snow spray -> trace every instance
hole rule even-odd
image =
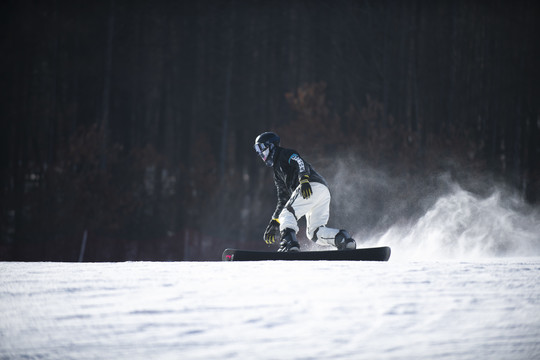
[[[380,238],[373,237],[371,241],[392,246],[395,257],[402,258],[425,259],[463,259],[483,257],[540,256],[540,217],[538,213],[530,209],[518,199],[497,191],[485,198],[473,194],[455,185],[452,192],[439,198],[433,206],[421,217],[414,223],[407,225],[398,225],[390,227]]]
[[[392,246],[392,259],[467,259],[483,257],[507,257],[540,256],[540,209],[531,207],[518,196],[502,186],[495,185],[485,179],[473,185],[469,183],[467,188],[485,189],[482,191],[469,191],[455,181],[448,172],[427,179],[408,176],[393,177],[383,171],[371,168],[351,159],[335,163],[331,168],[322,170],[323,174],[334,174],[328,177],[332,198],[330,226],[347,228],[356,240],[359,247],[380,246]]]

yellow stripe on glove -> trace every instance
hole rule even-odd
[[[312,189],[309,182],[309,175],[303,175],[300,180],[301,192],[302,196],[304,199],[308,199],[312,194]]]
[[[264,235],[264,240],[266,244],[273,244],[276,240],[276,239],[279,234],[279,230],[280,224],[278,219],[272,219],[266,229]]]

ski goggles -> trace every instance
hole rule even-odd
[[[271,145],[273,144],[257,143],[255,145],[254,143],[254,148],[258,155],[265,161],[267,160],[271,150]]]

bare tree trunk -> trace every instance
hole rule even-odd
[[[103,133],[103,137],[101,147],[101,168],[105,169],[107,165],[107,160],[106,155],[108,142],[110,102],[112,67],[112,58],[114,34],[114,14],[115,0],[111,0],[110,4],[108,24],[107,41],[107,45],[105,59],[105,73],[102,104],[102,113],[101,126]]]
[[[225,95],[221,131],[221,142],[220,146],[218,176],[221,182],[225,177],[225,171],[227,159],[228,147],[229,124],[231,97],[231,87],[232,75],[235,34],[234,32],[236,16],[234,2],[231,5],[231,15],[230,22],[228,25],[228,29],[227,62],[225,72],[226,76],[225,81]]]

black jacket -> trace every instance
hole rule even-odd
[[[300,178],[304,175],[309,175],[309,181],[321,183],[327,186],[325,179],[313,169],[309,163],[303,160],[295,150],[277,147],[275,151],[273,168],[274,172],[274,180],[276,187],[278,200],[276,208],[273,215],[273,218],[278,218],[280,213],[285,206],[295,189],[298,187]]]

